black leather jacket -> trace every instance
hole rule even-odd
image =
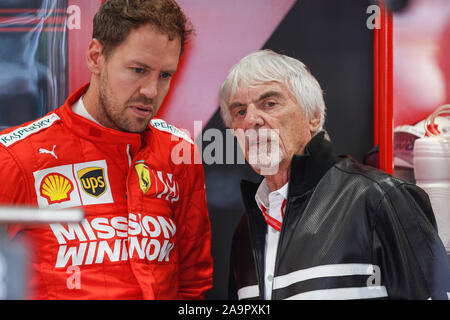
[[[339,158],[332,153],[330,143],[323,138],[323,133],[318,133],[306,147],[304,156],[294,156],[292,161],[287,203],[278,245],[273,284],[272,299],[348,299],[371,298],[410,299],[448,299],[450,290],[450,268],[443,244],[437,234],[435,218],[427,194],[415,185],[402,181],[374,168],[362,165],[348,158]],[[231,255],[229,293],[230,299],[262,299],[264,295],[264,250],[267,225],[255,201],[258,184],[242,181],[241,188],[246,210],[234,234]]]

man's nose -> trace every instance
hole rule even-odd
[[[158,86],[159,74],[151,73],[148,77],[144,79],[140,89],[140,93],[146,97],[150,99],[152,99],[156,97],[158,92]]]
[[[264,125],[264,120],[261,115],[261,111],[256,108],[256,106],[252,104],[251,104],[247,107],[246,114],[244,119],[244,123],[245,129],[256,128],[258,128]]]

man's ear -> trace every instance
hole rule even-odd
[[[316,111],[313,116],[309,119],[309,126],[310,132],[314,134],[318,129],[320,125],[320,112],[318,111]]]
[[[87,65],[92,74],[96,74],[96,75],[100,74],[100,72],[105,62],[105,57],[103,53],[103,45],[96,39],[92,39],[89,44],[86,57],[87,61]]]

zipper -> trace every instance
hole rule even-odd
[[[280,234],[277,246],[276,256],[275,259],[275,265],[272,284],[271,300],[274,300],[274,293],[273,289],[275,282],[276,274],[278,274],[279,260],[278,258],[282,242],[283,242],[284,235],[286,227],[286,223],[288,216],[289,211],[291,204],[291,202],[289,198],[289,191],[291,186],[289,183],[288,189],[286,203],[286,209],[282,222]]]
[[[129,167],[131,167],[132,163],[132,160],[130,152],[131,146],[130,144],[127,144],[127,148],[126,152],[127,154]]]
[[[255,232],[257,227],[257,223],[251,225],[251,220],[257,221],[256,217],[261,213],[255,212],[255,208],[252,205],[252,203],[248,203],[247,198],[248,200],[247,193],[243,194],[244,203],[248,216],[247,220],[249,233],[249,237],[252,244],[251,247],[255,265],[256,273],[256,278],[259,290],[259,299],[262,300],[264,299],[264,277],[260,278],[262,274],[260,268],[262,265],[260,257],[258,257],[257,243],[258,241],[258,232]],[[264,252],[261,253],[264,254]]]

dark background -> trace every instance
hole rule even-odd
[[[367,7],[373,3],[368,0],[341,0],[337,1],[321,0],[298,0],[263,47],[297,58],[303,62],[317,79],[325,93],[324,97],[327,108],[327,117],[325,128],[330,136],[337,154],[349,154],[361,162],[364,156],[373,146],[373,31],[367,28],[366,23],[369,14],[366,13]],[[215,164],[204,165],[205,171],[208,206],[212,228],[212,253],[214,261],[214,286],[206,295],[207,299],[227,299],[229,256],[232,235],[237,224],[244,211],[243,205],[241,201],[239,185],[241,178],[259,182],[262,178],[254,173],[248,165],[232,165]],[[215,128],[226,131],[218,110],[204,129]],[[203,149],[209,144],[203,142]]]
[[[25,9],[31,11],[0,12],[0,19],[20,19],[33,17],[42,20],[40,22],[17,24],[0,23],[0,130],[19,125],[25,122],[33,120],[42,116],[57,106],[61,105],[67,97],[67,81],[66,77],[67,67],[67,35],[65,31],[51,32],[40,32],[44,28],[50,28],[54,27],[65,28],[65,24],[59,23],[46,23],[44,18],[65,16],[65,12],[57,12],[56,9],[65,9],[67,5],[67,0],[53,0],[49,1],[37,0],[0,0],[0,9]],[[10,31],[15,28],[30,29],[25,32]]]

